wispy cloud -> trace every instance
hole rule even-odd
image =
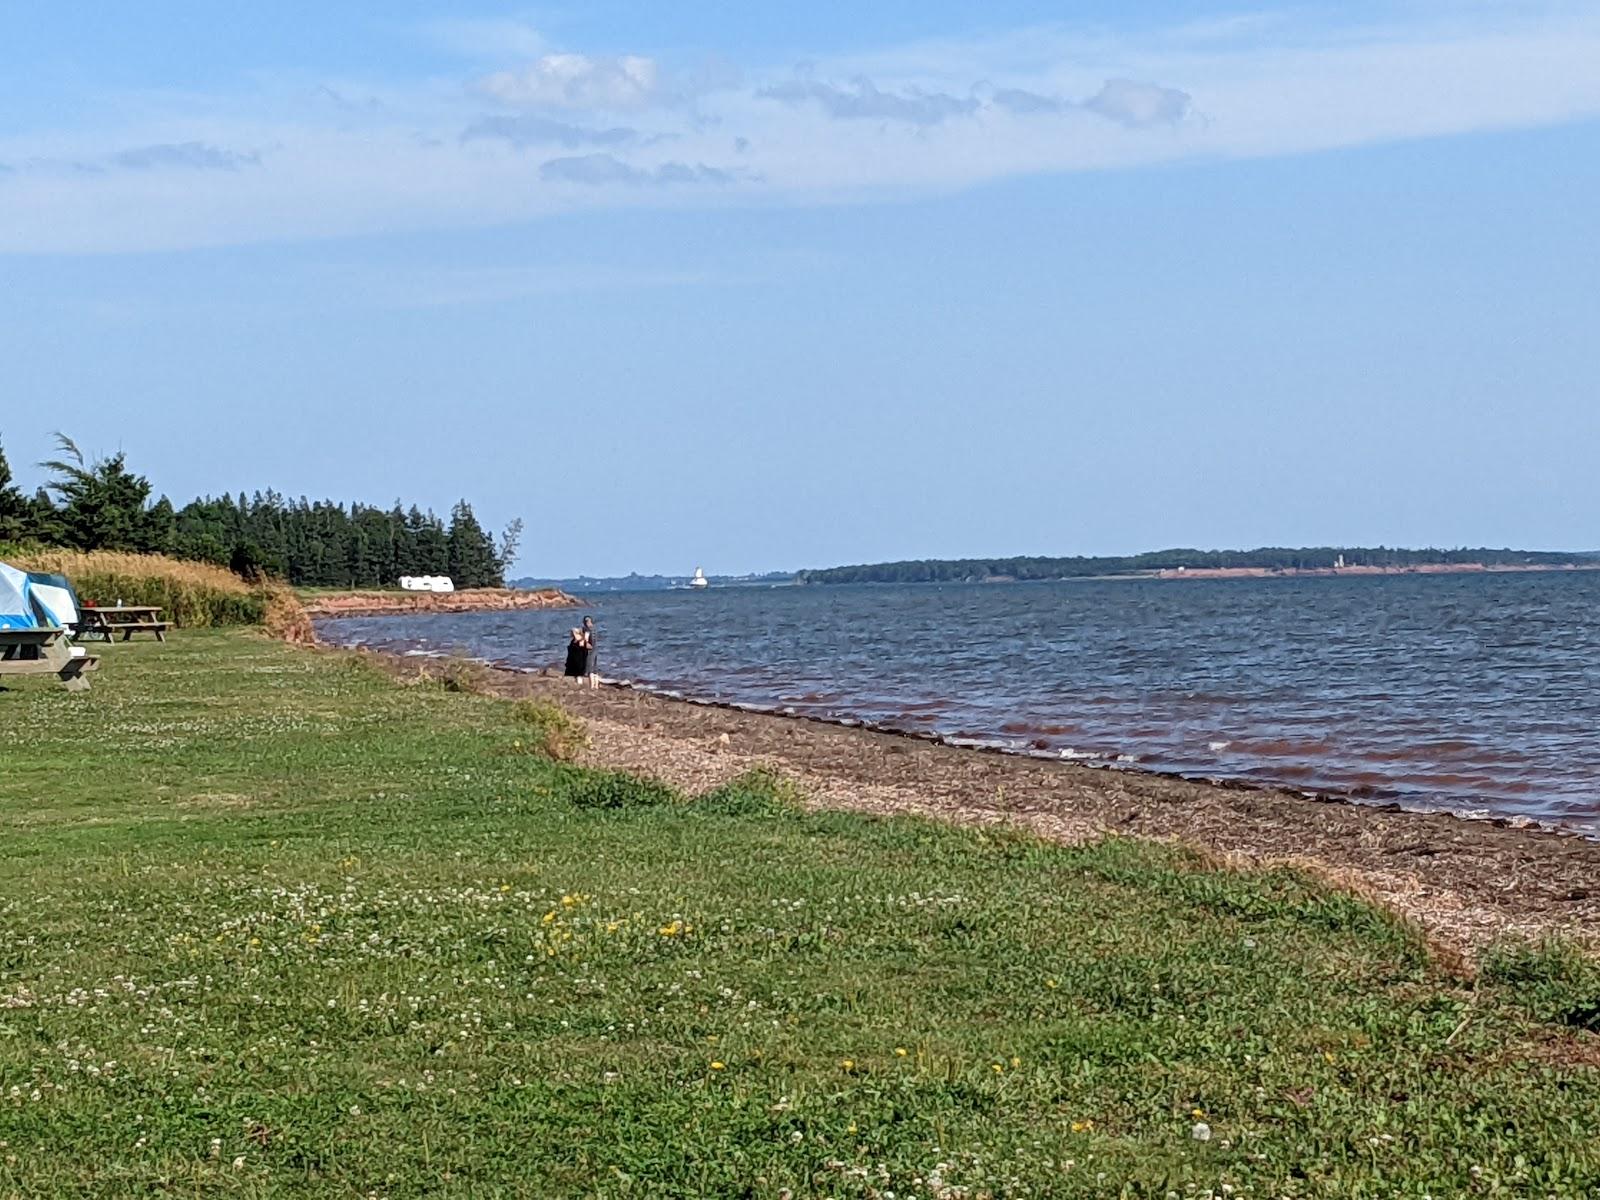
[[[1192,101],[1187,93],[1175,88],[1123,79],[1112,79],[1107,81],[1097,93],[1084,102],[1084,108],[1125,125],[1135,127],[1177,123],[1188,114]]]
[[[637,129],[619,126],[604,128],[583,126],[535,115],[501,116],[484,117],[472,123],[461,134],[461,141],[500,140],[518,148],[546,145],[559,145],[570,149],[582,146],[601,146],[618,147],[639,141],[641,136]]]
[[[727,184],[735,181],[735,173],[699,163],[692,164],[670,161],[648,168],[635,167],[605,152],[587,155],[557,158],[544,162],[539,169],[540,178],[548,182],[573,183],[589,186],[622,185]]]
[[[24,130],[1,134],[0,252],[132,250],[494,224],[601,205],[868,200],[1027,174],[1129,168],[1190,158],[1244,158],[1555,123],[1600,116],[1600,10],[1568,0],[1539,0],[1493,9],[1458,0],[1434,0],[1406,23],[1318,26],[1299,18],[1218,22],[1116,36],[1058,25],[901,46],[817,61],[803,70],[550,50],[531,29],[471,23],[431,31],[465,55],[510,54],[498,71],[476,58],[452,79],[327,80],[208,96],[119,97],[113,114],[80,128]]]
[[[482,81],[482,89],[497,100],[519,107],[624,111],[650,108],[663,98],[663,74],[654,58],[636,55],[596,57],[575,53],[547,54],[521,68],[495,73]]]
[[[848,120],[871,119],[903,121],[915,125],[933,125],[952,117],[972,115],[980,105],[975,98],[911,89],[897,92],[880,90],[870,79],[860,76],[844,87],[811,80],[794,80],[768,86],[758,92],[759,97],[790,104],[815,103],[831,117]]]
[[[996,106],[1020,115],[1061,114],[1075,109],[1094,113],[1129,127],[1141,127],[1162,124],[1175,124],[1189,115],[1193,99],[1187,93],[1175,88],[1123,79],[1108,79],[1094,95],[1080,102],[1015,88],[999,89],[990,98]]]
[[[109,157],[111,165],[136,170],[170,169],[221,170],[232,171],[244,166],[259,165],[260,159],[257,153],[243,154],[198,142],[186,142],[147,145],[117,152]]]

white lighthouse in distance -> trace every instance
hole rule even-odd
[[[704,589],[709,587],[709,582],[704,573],[702,568],[697,567],[692,578],[689,583],[689,587],[696,589]]]

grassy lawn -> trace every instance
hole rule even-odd
[[[442,690],[397,687],[357,661],[287,649],[248,633],[193,631],[159,644],[114,645],[87,697],[31,684],[0,695],[0,1196],[130,1195],[959,1197],[1190,1196],[1590,1196],[1600,1191],[1600,1076],[1593,1036],[1532,1014],[1581,1015],[1535,957],[1521,964],[1526,982],[1462,983],[1433,966],[1413,935],[1375,910],[1288,873],[1222,873],[1171,849],[1119,842],[1074,850],[910,820],[801,812],[759,781],[691,802],[538,758],[512,705]]]

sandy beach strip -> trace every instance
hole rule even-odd
[[[1232,866],[1290,864],[1369,897],[1414,921],[1441,953],[1468,960],[1499,936],[1568,937],[1600,947],[1600,842],[1490,821],[1312,798],[1290,791],[1195,781],[1004,754],[791,716],[754,713],[608,686],[592,692],[557,677],[484,668],[485,688],[497,696],[551,699],[585,720],[592,742],[583,762],[653,776],[693,794],[754,768],[768,766],[797,783],[812,804],[876,814],[907,813],[973,825],[1005,823],[1066,844],[1117,835],[1180,842]],[[439,659],[372,655],[396,676],[415,678],[446,669]]]

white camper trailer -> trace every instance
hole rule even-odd
[[[399,583],[401,590],[421,592],[450,593],[455,590],[453,580],[447,576],[400,576]]]

